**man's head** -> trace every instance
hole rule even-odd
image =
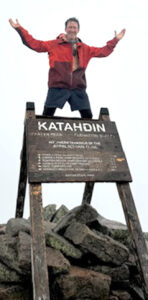
[[[79,31],[80,26],[79,21],[75,18],[69,18],[65,23],[65,30],[67,35],[67,39],[69,40],[73,40],[76,39],[77,35]]]

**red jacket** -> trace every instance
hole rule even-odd
[[[88,64],[89,60],[93,57],[105,57],[111,54],[118,41],[115,37],[113,40],[107,42],[106,46],[100,48],[96,47],[91,47],[81,42],[77,42],[77,47],[79,62],[79,68],[72,72],[73,57],[72,48],[71,44],[65,41],[61,38],[57,38],[56,40],[46,41],[42,41],[34,39],[24,28],[20,26],[17,30],[21,37],[24,44],[33,50],[40,52],[48,52],[50,69],[49,74],[48,86],[53,88],[81,89],[86,88],[85,70]]]

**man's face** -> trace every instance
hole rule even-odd
[[[77,35],[79,31],[79,28],[77,22],[71,21],[69,21],[66,28],[65,29],[65,30],[67,34],[67,39],[70,40],[76,39]]]

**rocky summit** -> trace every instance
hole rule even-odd
[[[56,205],[52,204],[43,209],[46,244],[47,266],[48,266],[50,295],[51,300],[145,300],[143,290],[143,284],[137,262],[137,257],[126,226],[118,222],[108,220],[103,217],[91,206],[86,204],[75,208],[70,211],[63,205],[56,210]],[[16,218],[18,219],[10,219],[7,224],[0,224],[0,300],[32,300],[31,253],[31,236],[30,219]],[[148,244],[148,233],[145,234],[146,243]]]

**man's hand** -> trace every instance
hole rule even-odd
[[[119,40],[121,40],[125,34],[125,31],[127,30],[123,29],[118,35],[116,31],[115,32],[115,37]]]
[[[16,18],[16,22],[15,22],[11,19],[9,19],[9,22],[10,24],[14,29],[20,27],[21,26]]]

